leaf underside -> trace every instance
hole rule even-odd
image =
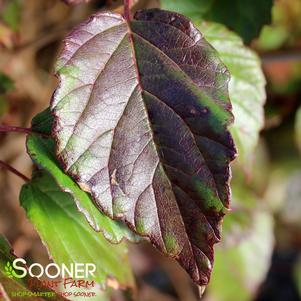
[[[102,232],[106,239],[113,243],[119,243],[124,237],[134,243],[141,239],[131,231],[121,222],[114,221],[98,210],[88,193],[84,191],[66,174],[61,169],[59,163],[56,159],[55,154],[55,144],[53,140],[49,135],[51,134],[51,129],[53,122],[53,117],[50,113],[50,109],[47,109],[35,116],[32,121],[32,130],[43,135],[32,134],[28,135],[26,144],[28,153],[35,164],[40,168],[48,172],[55,180],[62,191],[67,192],[72,195],[74,201],[78,209],[86,218],[91,227],[98,232]]]
[[[206,285],[210,277],[213,260],[213,244],[220,240],[220,223],[229,205],[230,192],[229,185],[230,171],[229,162],[234,159],[236,153],[232,138],[227,128],[232,121],[231,106],[227,91],[229,76],[226,68],[218,58],[216,52],[204,39],[201,34],[188,19],[175,13],[155,9],[138,12],[132,22],[128,23],[118,14],[102,13],[95,15],[72,32],[66,39],[57,67],[61,82],[53,97],[51,108],[55,116],[55,124],[53,131],[57,146],[57,155],[66,173],[72,176],[83,189],[91,193],[96,205],[111,218],[124,220],[132,230],[143,236],[147,236],[158,249],[179,261],[197,284]]]

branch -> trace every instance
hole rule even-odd
[[[26,182],[29,182],[30,180],[30,179],[20,172],[18,171],[14,168],[8,164],[3,161],[0,160],[0,167],[1,169],[5,169],[13,173],[22,179]]]
[[[2,132],[7,133],[12,132],[21,133],[30,134],[34,134],[39,135],[45,137],[49,137],[49,135],[47,134],[35,131],[34,131],[30,128],[26,128],[13,126],[7,125],[0,125],[0,133]]]
[[[0,132],[13,132],[24,133],[28,134],[32,133],[32,130],[29,128],[25,128],[13,126],[7,125],[0,125]]]

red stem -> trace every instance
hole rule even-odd
[[[7,125],[0,125],[0,132],[12,132],[25,133],[29,134],[33,132],[32,131],[30,128],[25,128],[13,126]]]
[[[130,12],[130,4],[131,0],[124,0],[124,16],[127,21],[130,21],[131,17]]]
[[[30,180],[29,178],[24,175],[8,164],[0,160],[0,168],[5,169],[13,173],[25,181],[25,182],[29,182]]]
[[[0,125],[0,133],[2,132],[6,133],[11,132],[21,133],[30,134],[35,134],[40,135],[45,137],[49,137],[49,135],[47,134],[42,133],[34,131],[30,128],[26,128],[13,126],[7,125]]]

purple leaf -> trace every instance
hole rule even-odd
[[[83,189],[91,193],[96,205],[111,218],[124,220],[137,234],[149,237],[152,243],[162,252],[176,259],[187,271],[196,283],[206,286],[210,277],[213,261],[213,245],[220,240],[220,223],[229,206],[230,191],[229,184],[230,173],[229,162],[234,159],[236,152],[232,138],[227,128],[233,120],[227,88],[229,76],[226,68],[219,59],[216,52],[204,39],[202,35],[187,18],[175,13],[155,9],[138,12],[130,24],[117,14],[99,13],[78,27],[67,38],[56,69],[61,81],[51,105],[56,121],[53,133],[57,143],[57,155],[65,171],[74,178]]]

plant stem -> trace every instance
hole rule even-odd
[[[0,161],[0,167],[1,169],[5,169],[13,173],[22,179],[26,182],[29,182],[30,180],[29,178],[24,175],[8,164],[1,160]]]
[[[25,128],[13,126],[7,125],[0,125],[0,132],[14,132],[25,133],[29,134],[33,132],[32,131],[30,128]]]
[[[130,13],[130,1],[132,0],[124,0],[124,16],[127,21],[130,21],[131,18]]]

